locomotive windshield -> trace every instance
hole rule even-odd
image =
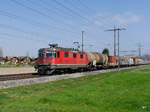
[[[46,57],[51,58],[55,58],[56,56],[56,52],[48,50],[46,52]]]
[[[38,58],[39,57],[40,58],[44,57],[44,50],[39,50]]]
[[[56,56],[56,52],[54,51],[41,49],[39,51],[38,57],[40,58],[44,57],[51,58],[55,58]]]

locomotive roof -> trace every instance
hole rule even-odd
[[[78,52],[82,52],[77,49],[71,48],[56,47],[51,47],[49,48],[41,48],[40,50],[44,49],[49,50],[53,50],[53,51],[57,50],[62,51],[67,51]]]

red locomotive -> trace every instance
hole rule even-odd
[[[37,59],[38,64],[34,67],[37,69],[38,69],[38,73],[43,74],[50,74],[55,71],[59,70],[63,70],[76,69],[86,68],[88,63],[87,56],[87,54],[85,53],[83,53],[78,50],[71,48],[65,48],[59,47],[56,45],[50,45],[50,48],[43,48],[39,50],[38,61]]]

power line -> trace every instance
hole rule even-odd
[[[89,10],[89,9],[93,11],[94,12],[96,12],[94,9],[89,7],[80,0],[78,0],[82,6],[83,6],[87,9]]]
[[[78,4],[76,7],[75,3],[72,2],[72,0],[68,0],[67,3],[72,6],[70,7],[73,8],[73,6],[75,10],[78,10],[78,12],[80,15],[84,14],[84,12],[82,13],[83,10],[81,8],[80,9]],[[64,0],[64,1],[65,1],[66,0]]]
[[[47,14],[44,13],[38,10],[27,5],[25,5],[22,3],[15,0],[10,0],[16,4],[21,6],[33,12],[45,17],[48,18],[53,21],[58,22],[57,20]],[[64,23],[65,27],[66,25],[70,26],[70,24]],[[33,3],[32,1],[28,0],[26,1],[28,2],[32,2]],[[62,24],[64,22],[59,23]]]
[[[17,20],[18,19],[24,22],[29,23],[33,25],[39,25],[41,24],[35,21],[29,20],[23,17],[15,15],[11,13],[4,11],[0,10],[0,15],[7,16],[5,17],[13,18]]]
[[[67,1],[67,3],[71,5],[71,8],[70,9],[74,11],[73,9],[71,9],[72,8],[74,7],[75,8],[75,10],[79,10],[79,12],[78,11],[75,12],[83,16],[83,14],[81,14],[82,13],[82,10],[80,10],[77,6],[74,5],[71,0]],[[88,17],[88,21],[90,21],[90,24],[92,23],[92,24],[94,24],[94,20],[93,21],[92,20],[89,20],[90,17]],[[101,22],[103,24],[103,26],[100,26],[101,28],[106,28],[104,26],[105,23],[103,21]],[[102,18],[102,20],[105,20],[106,21],[105,18]],[[89,10],[90,8],[86,8],[86,10],[88,9]],[[71,12],[72,14],[74,14],[74,12]],[[97,27],[96,25],[95,27]],[[84,16],[87,19],[86,17]],[[89,24],[86,24],[89,25]],[[81,12],[79,13],[79,12]],[[54,1],[54,0],[53,0]],[[56,1],[56,0],[55,1]],[[80,2],[79,2],[80,3]],[[81,5],[81,4],[80,4]],[[61,6],[62,7],[62,6]],[[67,7],[68,8],[68,7]],[[66,8],[65,8],[66,9]],[[88,22],[89,23],[89,22]],[[108,22],[107,22],[108,23]],[[99,28],[99,27],[98,28]]]
[[[12,2],[21,6],[29,10],[31,10],[31,11],[36,13],[42,16],[44,16],[52,19],[50,16],[45,14],[40,11],[33,8],[29,6],[25,5],[24,4],[19,2],[15,0],[11,0]],[[25,0],[27,1],[29,0]]]
[[[9,0],[16,4],[22,7],[26,8],[26,9],[38,14],[47,18],[48,18],[56,23],[57,23],[59,22],[52,17],[47,14],[44,13],[36,9],[29,6],[25,5],[24,4],[19,2],[15,0]],[[63,20],[60,24],[62,24],[66,26],[75,27],[74,26],[70,24],[64,23],[64,22]],[[68,29],[68,31],[76,33],[78,32],[71,31],[73,30]],[[32,4],[36,4],[35,3],[29,0],[26,1],[28,2],[32,2]],[[57,26],[59,27],[54,26],[57,28],[61,29],[60,28],[60,25]],[[64,28],[61,28],[62,29],[64,30]],[[46,9],[48,10],[47,7]],[[50,26],[51,26],[51,25],[50,24]],[[71,25],[72,26],[70,26],[70,25]]]
[[[98,15],[99,19],[98,21],[100,20],[101,25],[99,25],[99,27],[103,28],[103,29],[106,28],[106,27],[103,26],[106,26],[106,23],[108,25],[108,24],[112,24],[112,21],[111,21],[105,18],[105,17],[103,17],[103,15]],[[79,1],[80,6],[82,6],[82,9],[84,7],[89,12],[90,11],[93,14],[95,12],[96,13],[96,10],[88,6],[83,1],[80,0],[78,0]],[[72,6],[73,6],[73,3]],[[89,17],[90,18],[91,16]],[[91,20],[92,21],[92,20]],[[94,21],[94,20],[93,20]],[[94,23],[94,22],[93,22]]]
[[[70,8],[69,8],[60,2],[59,2],[56,0],[51,0],[53,1],[57,4],[64,8],[70,12],[74,14],[75,14],[81,18],[85,20],[89,23],[93,23],[92,24],[94,23],[90,21],[85,17],[81,15],[75,11]]]
[[[67,15],[66,15],[62,13],[63,10],[56,7],[53,8],[53,10],[56,9],[55,12],[57,12],[56,14],[58,14],[58,12],[62,15],[61,17],[69,15],[70,17],[74,19],[73,16],[76,16],[73,13],[67,13]],[[49,7],[49,3],[43,0],[39,0],[41,2],[41,5],[40,6],[43,4],[44,5],[48,6],[48,7],[42,7],[49,12],[49,11],[52,11]],[[81,24],[86,25],[83,22],[80,22]],[[76,25],[76,24],[73,24]],[[56,10],[58,10],[56,11]],[[57,11],[59,11],[57,12]],[[68,10],[67,11],[68,11]]]
[[[0,28],[5,28],[20,32],[25,33],[23,34],[22,34],[18,37],[26,38],[30,40],[36,41],[35,40],[40,42],[41,41],[45,41],[45,42],[49,41],[50,38],[51,37],[45,34],[43,34],[36,32],[26,31],[17,27],[13,27],[9,25],[0,24]],[[15,36],[11,34],[7,33],[1,33],[1,35],[4,35],[11,36],[15,37],[16,35]],[[31,36],[30,37],[30,38],[27,36],[23,36],[26,35],[33,35]],[[48,39],[41,39],[41,38],[45,37],[44,38],[46,37]],[[57,38],[58,40],[61,38]],[[35,37],[34,39],[32,38]],[[38,37],[40,38],[37,38]]]
[[[38,33],[40,32],[27,31],[20,28],[8,25],[2,24],[0,22],[0,28],[5,28],[10,29],[16,31],[21,32],[25,34],[27,34],[38,37],[45,37],[49,38],[50,36],[49,35]]]
[[[78,13],[71,9],[67,7],[61,3],[56,0],[53,0],[55,3],[68,10],[74,14],[74,13],[79,16],[81,17],[82,16],[78,14]],[[47,8],[45,9],[49,11],[49,8]],[[89,22],[89,20],[84,17],[84,19],[88,20]],[[39,0],[42,2],[44,1]],[[31,0],[27,0],[29,1]],[[83,16],[82,17],[83,19]],[[92,23],[93,25],[93,22]]]
[[[27,9],[32,11],[33,12],[40,14],[41,16],[50,17],[49,15],[45,14],[42,12],[31,7],[25,5],[15,0],[13,2]],[[86,18],[82,16],[73,10],[67,7],[56,0],[52,0],[54,1],[58,4],[62,6],[64,8],[68,10],[73,13],[74,13],[82,18],[87,20],[89,23],[89,20]],[[56,21],[54,19],[51,20]],[[30,2],[29,0],[27,1]],[[90,22],[91,22],[92,21],[90,21]],[[93,22],[92,23],[93,25]]]
[[[51,20],[57,22],[55,23],[59,22],[52,17],[40,11],[29,6],[25,5],[24,4],[19,2],[15,0],[11,0],[12,2],[16,4],[29,10],[40,15],[50,19]],[[32,2],[28,0],[27,0],[27,2]],[[66,22],[64,25],[66,26]],[[62,22],[61,23],[62,25]],[[69,24],[68,23],[68,25],[69,25]],[[59,26],[60,28],[60,25]],[[55,25],[55,27],[56,27],[56,26]],[[58,27],[57,26],[57,28],[58,28]]]
[[[53,12],[55,10],[55,12],[57,12],[56,14],[60,13],[62,15],[64,16],[64,15],[67,16],[70,15],[70,17],[72,17],[73,18],[73,16],[75,16],[75,15],[72,15],[72,13],[67,13],[67,15],[66,15],[62,13],[63,11],[63,10],[56,7],[53,8]],[[42,4],[49,7],[44,7],[49,12],[49,11],[52,11],[52,9],[50,9],[49,4],[49,3],[43,0],[39,0],[41,3]],[[56,11],[57,10],[57,11]],[[62,17],[62,16],[61,17]]]
[[[79,4],[78,6],[74,6],[76,5],[72,3],[72,0],[70,0],[66,2],[72,6],[70,7],[73,8],[73,7],[80,12],[79,14],[81,15],[82,12],[83,11],[78,8]],[[94,24],[94,20],[92,21],[91,19],[88,21],[92,22],[91,21],[93,22],[91,23],[95,25],[94,27],[97,27],[100,28],[98,27],[105,28],[104,26],[104,22],[102,22],[103,26],[97,26]],[[86,8],[86,11],[88,9],[89,10],[91,8]],[[82,4],[80,3],[79,1],[80,5]],[[77,11],[75,12],[79,13]],[[88,19],[90,18],[89,16]],[[88,23],[87,25],[89,25]],[[74,9],[72,9],[72,10],[73,10]],[[85,17],[85,16],[84,15],[84,17]],[[91,30],[90,29],[90,31],[91,31]],[[93,33],[92,32],[92,34],[93,34]]]
[[[40,5],[39,5],[39,2],[37,3],[37,2],[34,2],[30,0],[26,0],[31,3],[30,3],[39,5],[41,7],[48,11],[47,12],[53,11],[47,7],[43,6],[43,4],[41,4],[43,1],[40,0]],[[61,21],[61,24],[64,23],[64,24],[72,27],[74,27],[76,24],[69,24],[70,23],[64,22],[64,21]],[[48,15],[49,17],[53,18],[53,21],[57,21],[52,17]],[[40,11],[41,13],[46,14]],[[34,10],[37,10],[37,9],[34,9]],[[33,8],[32,9],[33,9]]]
[[[91,10],[92,13],[97,11],[95,9],[88,6],[82,1],[80,0],[78,0],[83,7],[85,7],[86,10],[87,8],[89,12]],[[98,16],[101,18],[103,24],[107,24],[105,23],[109,24],[107,23],[112,23],[112,21],[108,20],[104,17],[101,15]]]
[[[42,25],[43,26],[45,27],[46,25],[49,29],[49,27],[59,29],[62,31],[70,32],[76,34],[78,33],[71,30],[59,27],[55,26],[53,26],[49,24],[42,23],[36,20],[31,20],[30,18],[30,20],[24,17],[19,16],[5,11],[0,10],[0,15],[15,19],[16,20],[20,20],[26,23],[31,25],[31,24],[35,26],[38,26],[40,29]]]
[[[67,3],[68,4],[70,5],[70,9],[74,10],[75,8],[76,12],[77,13],[83,16],[84,14],[84,19],[85,17],[88,21],[88,23],[93,24],[94,24],[94,21],[90,20],[92,19],[86,15],[85,14],[87,13],[83,12],[83,10],[79,8],[79,7],[74,4],[73,4],[71,0],[68,0]],[[88,25],[90,24],[85,24],[82,22],[83,25]],[[82,18],[82,20],[83,20],[83,19]]]
[[[49,39],[51,36],[49,35],[47,35],[43,33],[44,34],[37,32],[33,31],[35,32],[31,31],[27,31],[20,28],[15,27],[8,25],[0,24],[0,25],[1,28],[5,28],[15,31],[23,33],[26,35],[31,35],[37,38],[38,37],[45,38],[45,37]],[[56,36],[55,38],[57,38]]]
[[[23,40],[21,39],[25,40],[29,40],[30,41],[31,40],[39,42],[46,43],[48,41],[43,40],[39,39],[41,40],[34,39],[26,36],[22,36],[21,34],[21,36],[8,33],[0,33],[0,35],[10,37],[8,38],[13,38],[14,41],[14,37],[15,38],[19,36],[20,37],[16,39],[20,39]],[[19,38],[22,37],[24,38]]]

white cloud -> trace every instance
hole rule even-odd
[[[102,26],[109,25],[110,24],[125,25],[134,24],[140,22],[140,17],[135,14],[130,12],[126,12],[126,13],[111,15],[112,16],[103,14],[100,13],[95,15],[93,18],[95,25]]]
[[[89,20],[93,21],[94,24],[89,24],[81,26],[81,28],[79,29],[90,30],[88,31],[93,30],[91,31],[95,30],[99,30],[97,28],[101,29],[103,30],[108,28],[108,27],[116,25],[117,26],[124,27],[128,27],[129,25],[139,23],[141,20],[139,16],[131,12],[124,12],[126,13],[118,14],[113,14],[113,15],[106,13],[108,14],[104,13],[99,13],[94,15],[90,17],[89,16]]]
[[[122,25],[127,25],[140,22],[140,17],[132,13],[126,13],[122,14],[119,14],[112,16],[112,21],[118,23]]]

